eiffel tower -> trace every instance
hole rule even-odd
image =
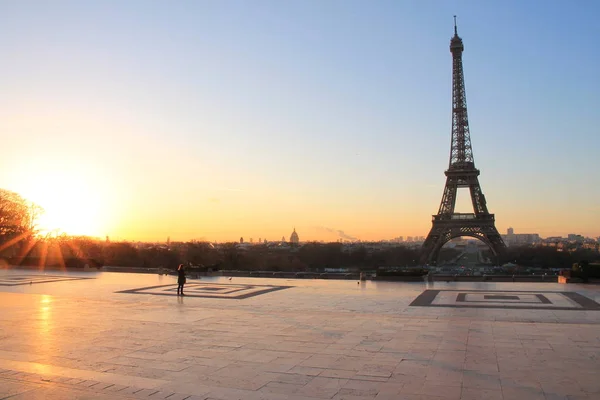
[[[452,136],[449,168],[445,172],[447,179],[438,214],[432,216],[432,227],[423,245],[420,260],[422,264],[436,265],[439,252],[443,245],[453,238],[464,236],[469,236],[480,240],[486,244],[497,258],[502,254],[506,247],[495,226],[495,216],[488,212],[485,197],[482,192],[478,178],[480,171],[475,168],[470,136],[467,112],[466,97],[462,61],[462,53],[464,49],[462,39],[457,35],[456,16],[454,16],[454,34],[450,43],[450,48],[453,58],[453,82],[452,95],[453,99],[452,120]],[[455,206],[458,188],[469,188],[474,213],[455,213]]]

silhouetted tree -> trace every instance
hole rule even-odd
[[[143,261],[140,257],[138,250],[134,246],[129,243],[115,243],[111,242],[106,244],[104,248],[103,255],[105,265],[112,266],[137,267],[143,266]]]
[[[216,264],[219,260],[219,254],[212,244],[205,242],[190,242],[177,245],[181,248],[179,252],[183,262],[191,264],[195,266],[208,266]]]
[[[138,250],[139,257],[142,263],[142,266],[146,268],[163,268],[176,269],[178,265],[182,263],[182,260],[179,253],[172,251],[166,247],[162,246],[150,246],[145,248]]]
[[[231,243],[226,243],[222,245],[221,250],[224,268],[229,269],[238,269],[240,265],[240,255],[237,247],[237,243],[233,242]]]
[[[367,249],[363,246],[361,246],[356,249],[352,250],[350,254],[349,255],[349,263],[357,267],[365,267],[368,262],[368,254]]]
[[[573,263],[583,260],[592,260],[590,261],[600,260],[600,254],[594,250],[586,249],[582,249],[570,251],[560,250],[555,247],[545,246],[523,245],[525,246],[512,246],[508,248],[506,253],[503,257],[503,262],[511,262],[523,267],[542,268],[557,268],[570,269]]]
[[[0,188],[0,250],[3,244],[8,246],[29,238],[35,233],[36,221],[43,211],[41,207],[25,199],[17,193]]]

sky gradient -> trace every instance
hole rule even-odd
[[[449,159],[451,123],[451,56],[449,49],[454,14],[458,15],[458,31],[466,46],[463,57],[472,145],[482,188],[501,234],[511,225],[517,233],[538,233],[545,237],[573,233],[600,236],[600,186],[598,158],[600,147],[600,23],[600,3],[593,1],[280,1],[0,1],[0,134],[3,142],[0,163],[0,187],[16,191],[47,208],[45,225],[60,226],[63,231],[132,240],[228,240],[288,237],[295,225],[301,240],[336,240],[338,230],[361,240],[390,239],[399,236],[426,236],[439,206]],[[458,211],[469,212],[467,193],[460,192]]]

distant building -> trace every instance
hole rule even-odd
[[[572,241],[579,242],[583,242],[585,238],[581,235],[577,234],[568,234],[567,240]]]
[[[518,245],[537,244],[541,242],[541,238],[540,238],[539,234],[535,233],[529,234],[515,234],[513,227],[508,227],[506,235],[501,235],[503,239],[507,246]]]
[[[295,227],[290,237],[290,243],[293,244],[299,244],[299,237],[295,229]]]
[[[579,245],[584,249],[593,250],[597,252],[600,250],[600,244],[594,241],[590,240],[583,243],[578,242],[578,246]]]
[[[244,243],[244,241],[243,237],[240,237],[240,242],[239,240],[240,244],[242,244]]]

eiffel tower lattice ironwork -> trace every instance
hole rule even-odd
[[[464,49],[462,39],[458,36],[455,16],[454,35],[451,40],[450,48],[453,58],[453,80],[452,95],[453,99],[452,120],[452,135],[449,167],[445,174],[447,178],[442,199],[438,213],[432,217],[432,228],[423,245],[420,262],[424,264],[435,264],[440,250],[445,243],[454,238],[462,236],[468,236],[476,238],[487,244],[497,258],[507,248],[495,226],[495,216],[488,212],[486,201],[480,186],[478,177],[481,172],[475,167],[471,143],[467,113],[466,97],[462,61],[462,53]],[[458,188],[469,188],[474,213],[455,213],[455,207]]]

